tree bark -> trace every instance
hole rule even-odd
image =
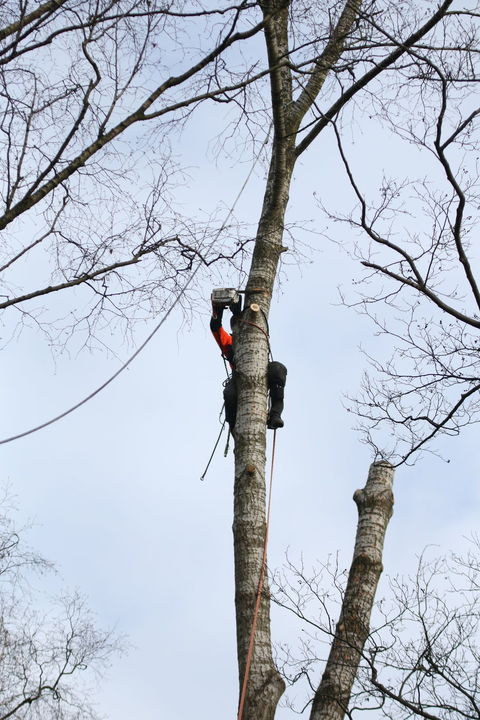
[[[268,210],[261,222],[247,290],[255,287],[246,294],[247,305],[237,334],[235,351],[238,399],[235,439],[234,533],[237,642],[240,687],[243,681],[255,602],[261,570],[266,529],[265,520],[265,481],[267,398],[266,373],[269,351],[266,320],[281,247],[283,231],[283,219],[278,222],[279,211]],[[268,587],[265,579],[256,628],[254,649],[243,716],[243,720],[273,720],[277,704],[284,690],[284,683],[274,665],[271,648],[269,598]],[[254,313],[248,308],[254,300],[262,309]],[[290,172],[284,180],[288,188]]]
[[[383,569],[382,557],[385,534],[393,509],[393,493],[392,489],[394,469],[387,461],[381,461],[371,465],[366,485],[362,490],[357,490],[353,498],[357,506],[359,517],[354,552],[341,612],[326,667],[312,705],[310,720],[342,720],[348,708],[351,692],[369,630],[370,618],[378,582]]]
[[[238,405],[234,434],[235,448],[234,518],[235,594],[238,660],[240,689],[244,679],[256,597],[261,573],[266,530],[265,517],[265,485],[267,390],[266,378],[269,355],[268,328],[268,314],[280,256],[284,249],[282,245],[285,215],[288,205],[290,185],[296,159],[296,136],[301,120],[314,102],[330,70],[343,51],[345,40],[358,11],[360,0],[346,0],[343,11],[322,56],[314,65],[308,86],[297,106],[293,101],[291,68],[284,62],[289,56],[288,24],[289,20],[289,0],[270,0],[261,4],[265,23],[265,39],[269,62],[272,109],[273,139],[269,172],[246,291],[244,312],[234,336]],[[284,690],[284,683],[273,662],[270,629],[270,604],[268,587],[265,580],[260,603],[246,697],[241,720],[273,720],[278,702]],[[256,313],[250,309],[253,302],[261,308]]]

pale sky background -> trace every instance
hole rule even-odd
[[[232,508],[233,454],[224,459],[222,440],[205,482],[199,480],[218,432],[224,367],[208,329],[210,283],[206,283],[195,314],[189,321],[177,310],[127,371],[96,398],[64,420],[36,434],[1,447],[3,480],[10,483],[19,509],[19,522],[34,521],[28,542],[57,565],[64,585],[82,590],[103,627],[115,626],[133,644],[129,654],[116,660],[96,691],[100,711],[113,720],[173,720],[229,718],[236,717],[237,683],[233,595]],[[358,267],[332,241],[297,230],[297,237],[315,247],[310,263],[289,269],[273,299],[270,326],[273,355],[288,366],[284,429],[279,431],[273,497],[269,560],[270,569],[281,566],[286,548],[295,557],[303,553],[307,564],[340,552],[340,561],[348,568],[356,526],[355,489],[364,485],[371,460],[370,451],[351,428],[354,419],[342,407],[342,394],[357,389],[365,363],[358,346],[381,352],[369,321],[338,305],[337,285],[349,290]],[[395,510],[387,535],[384,563],[386,574],[415,572],[417,555],[428,545],[438,545],[439,552],[466,546],[464,538],[476,529],[479,502],[476,430],[470,427],[458,438],[436,442],[450,464],[428,455],[415,468],[400,468],[395,478]],[[120,360],[100,354],[53,357],[42,336],[28,330],[1,354],[2,394],[1,438],[26,429],[66,409],[97,387],[119,367]],[[190,186],[179,189],[185,209],[211,211],[218,200],[230,206],[251,165],[216,162],[207,148],[219,121],[217,106],[199,113],[199,122],[182,136],[182,152],[192,169]],[[328,133],[299,164],[293,187],[289,221],[312,221],[316,231],[336,236],[350,232],[342,226],[329,226],[314,204],[313,191],[339,209],[349,209],[351,198]],[[366,127],[351,148],[352,156],[364,165],[364,181],[375,183],[380,176],[387,147],[381,134]],[[263,193],[263,171],[259,166],[239,204],[237,216],[255,226]],[[293,640],[296,631],[288,617],[273,609],[273,636],[276,641]],[[123,362],[154,326],[155,321],[136,329],[131,346],[114,337],[111,341]],[[410,159],[389,143],[388,158],[408,171]],[[279,711],[278,720],[294,717],[287,709]]]

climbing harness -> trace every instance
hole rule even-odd
[[[271,505],[274,464],[275,456],[276,434],[276,430],[274,430],[270,475],[265,532],[262,559],[258,586],[250,634],[244,674],[241,691],[237,720],[242,720],[252,659],[261,597],[263,589],[267,560],[267,552],[269,528]]]

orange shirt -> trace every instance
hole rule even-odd
[[[233,352],[232,335],[226,331],[221,325],[218,330],[212,331],[212,333],[217,343],[221,350],[223,357],[228,360],[233,369]]]

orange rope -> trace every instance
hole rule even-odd
[[[271,349],[270,341],[268,333],[261,327],[257,324],[240,318],[239,321],[240,323],[248,325],[253,327],[257,329],[263,333],[266,338],[269,352],[271,358],[273,361],[273,355]]]
[[[276,428],[274,431],[271,466],[269,486],[269,490],[267,510],[266,525],[262,561],[256,599],[250,636],[245,669],[238,711],[237,720],[242,720],[245,702],[254,644],[261,597],[263,586],[266,567],[268,538],[269,529],[273,476],[275,455],[276,433]]]

